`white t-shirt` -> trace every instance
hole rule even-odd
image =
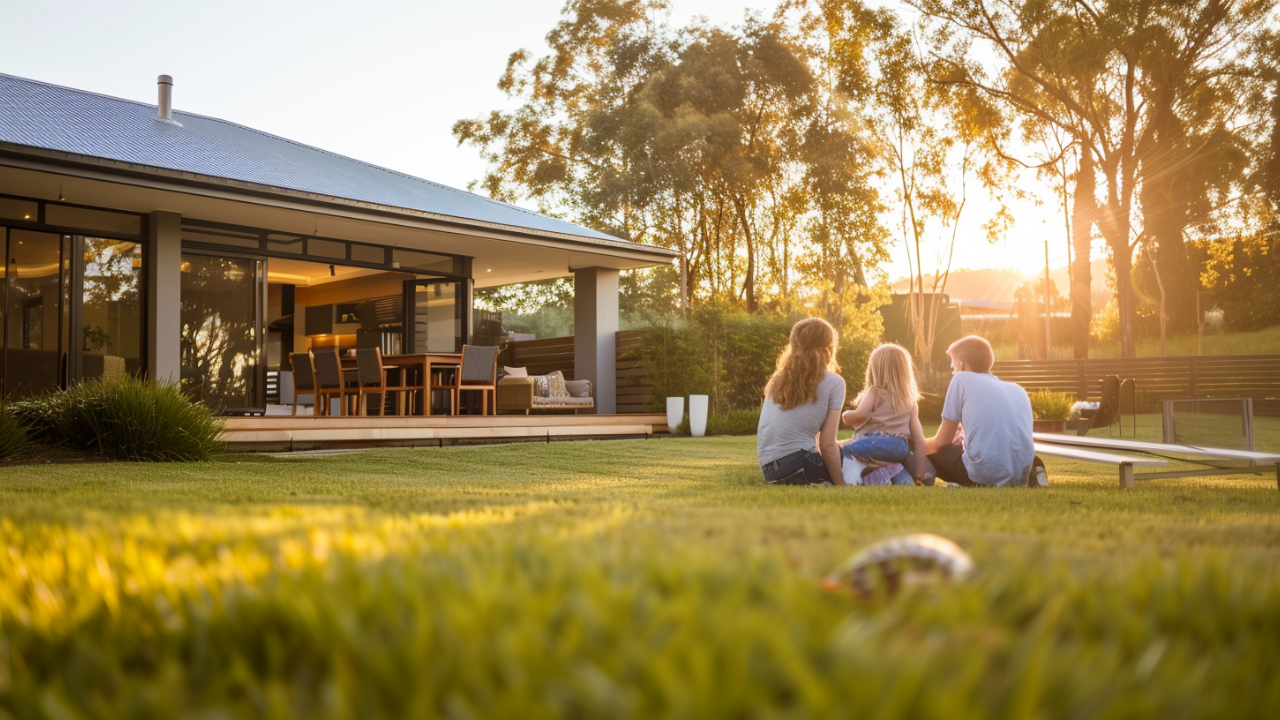
[[[1033,414],[1028,396],[1020,386],[1000,380],[990,373],[956,372],[949,385],[942,412],[942,418],[962,424],[964,436],[963,461],[972,481],[985,485],[1024,485],[1030,472],[1034,457]]]
[[[816,450],[817,444],[816,439],[830,410],[840,410],[845,401],[846,385],[842,377],[829,371],[820,383],[815,401],[785,411],[769,398],[765,398],[762,406],[758,428],[758,444],[757,451],[759,464],[764,465],[800,450]]]

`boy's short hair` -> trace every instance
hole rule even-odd
[[[994,363],[994,353],[989,341],[979,336],[971,335],[962,338],[951,344],[946,351],[948,355],[966,364],[972,371],[980,373],[989,373]]]

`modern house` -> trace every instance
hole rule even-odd
[[[172,79],[160,75],[157,106],[0,74],[0,242],[6,250],[3,274],[3,350],[0,367],[4,395],[25,395],[116,372],[180,381],[192,397],[232,412],[264,407],[268,369],[288,364],[289,353],[327,345],[381,347],[385,353],[455,351],[487,334],[472,307],[475,288],[572,275],[575,289],[575,360],[578,377],[593,380],[598,414],[614,413],[614,337],[618,327],[618,272],[673,262],[677,255],[228,122],[171,109]]]

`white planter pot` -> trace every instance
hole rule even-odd
[[[684,416],[684,397],[667,397],[666,402],[667,421],[669,428],[669,432],[673,432]]]
[[[690,395],[689,400],[690,430],[693,437],[701,437],[705,435],[708,412],[708,407],[709,397],[706,395]]]

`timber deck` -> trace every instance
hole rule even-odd
[[[668,434],[665,414],[659,413],[613,415],[527,415],[376,417],[306,417],[276,416],[227,418],[222,438],[232,451],[270,451],[352,447],[403,446],[434,446],[521,442],[546,442],[570,440],[644,438]]]

